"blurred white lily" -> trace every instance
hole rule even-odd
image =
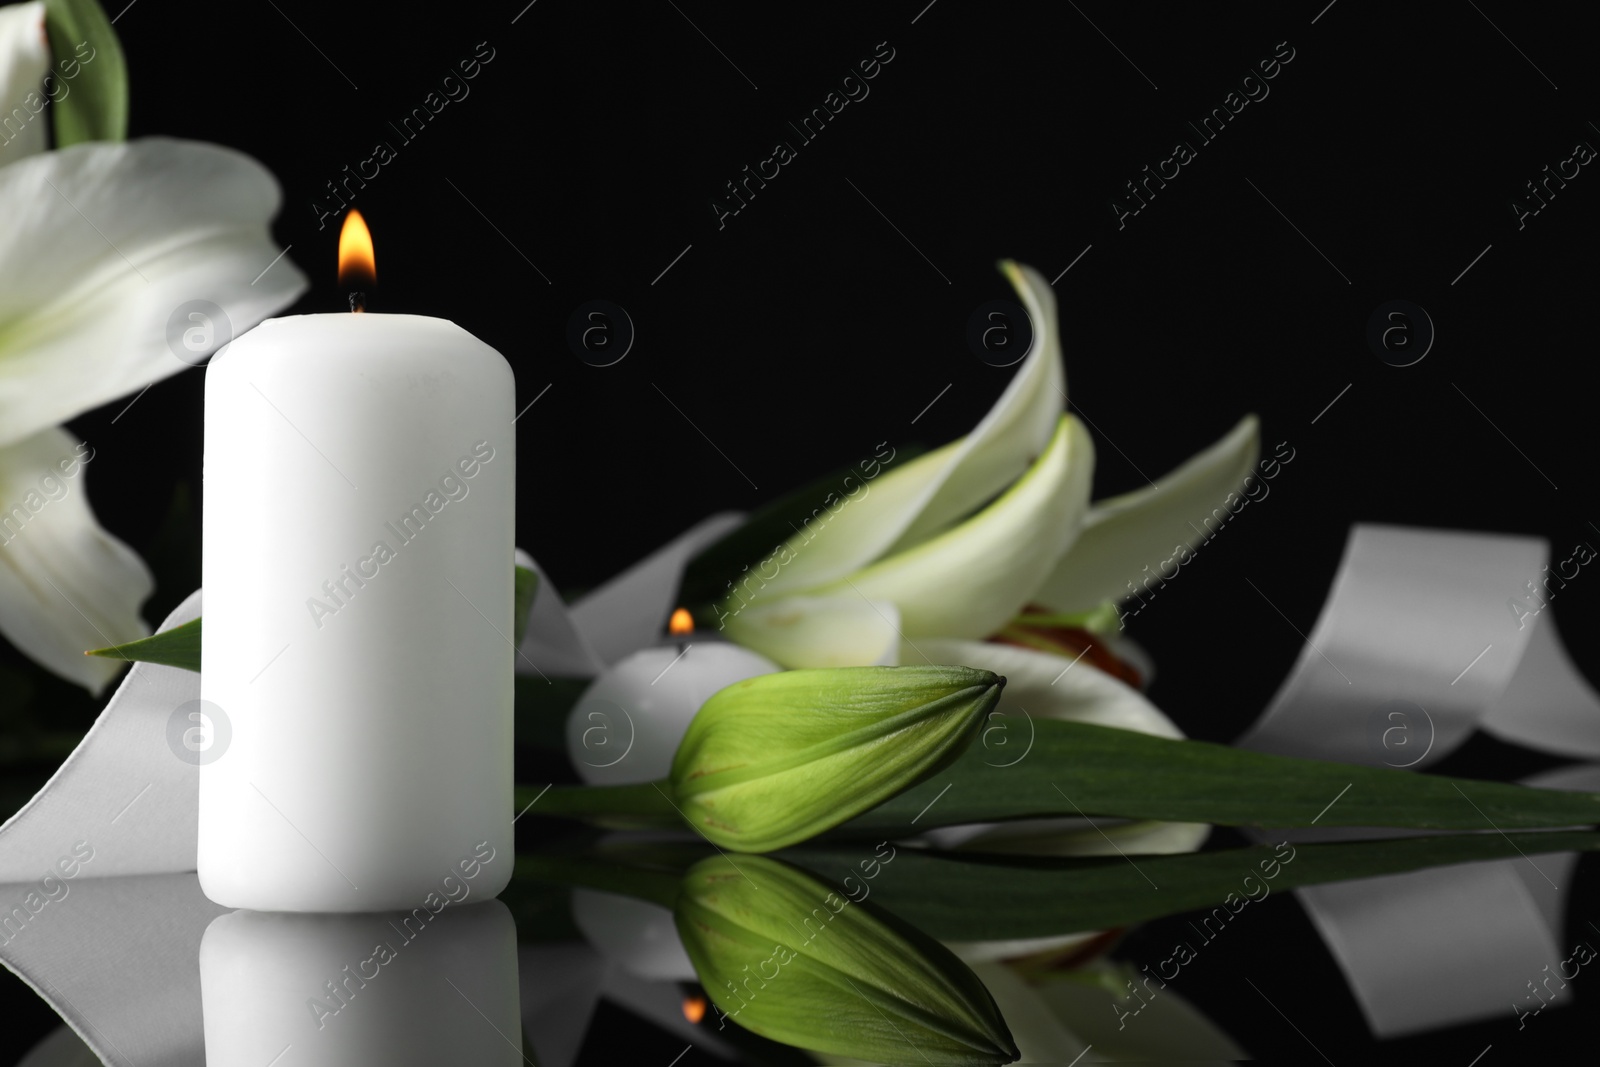
[[[157,138],[125,143],[86,143],[44,152],[46,113],[35,112],[49,60],[42,2],[0,7],[0,117],[29,116],[8,126],[0,164],[0,365],[0,634],[52,672],[98,692],[119,669],[116,661],[83,656],[84,650],[133,640],[149,633],[137,610],[152,589],[152,578],[137,554],[98,525],[85,497],[83,465],[95,452],[57,427],[64,421],[189,368],[199,359],[191,348],[176,352],[169,342],[169,321],[184,304],[203,301],[220,307],[227,321],[209,327],[237,334],[295,299],[307,284],[302,273],[279,257],[266,226],[280,204],[280,189],[266,169],[240,153],[213,145]]]
[[[1259,430],[1255,415],[1247,415],[1219,440],[1150,486],[1096,503],[1089,510],[1076,540],[1032,599],[1056,611],[1071,614],[1089,611],[1107,602],[1126,601],[1158,585],[1186,560],[1185,554],[1214,533],[1226,521],[1258,460]]]
[[[718,609],[729,637],[789,667],[893,663],[901,636],[984,637],[1001,627],[1025,605],[1075,537],[1088,506],[1094,447],[1078,419],[1062,415],[1064,381],[1051,287],[1031,268],[1006,261],[1000,266],[1016,288],[1035,327],[1035,343],[999,401],[969,435],[883,474],[818,524],[798,532],[761,567],[759,577],[745,579]]]
[[[45,123],[34,108],[43,108],[41,91],[51,58],[49,44],[44,31],[44,3],[27,3],[0,8],[0,104],[5,109],[0,114],[0,164],[44,150],[45,144]]]
[[[1203,537],[1202,522],[1237,489],[1256,461],[1258,433],[1254,416],[1247,416],[1227,436],[1152,487],[1089,506],[1094,447],[1077,419],[1061,413],[1066,397],[1054,296],[1049,284],[1033,269],[1007,261],[1000,264],[1034,323],[1034,342],[1027,358],[998,401],[970,434],[857,487],[761,563],[716,608],[729,637],[790,668],[895,662],[901,638],[984,638],[999,630],[1031,601],[1064,613],[1083,613],[1134,594],[1136,581]]]

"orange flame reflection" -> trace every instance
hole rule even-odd
[[[668,625],[668,633],[672,636],[685,636],[694,633],[694,626],[691,614],[686,608],[678,607],[671,615]]]
[[[705,1016],[707,1005],[705,998],[698,995],[690,995],[685,998],[682,1005],[682,1010],[685,1017],[691,1024],[698,1024]]]

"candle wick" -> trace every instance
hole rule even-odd
[[[366,300],[365,293],[360,291],[354,291],[349,294],[349,299],[350,309],[352,313],[363,313],[366,309]]]

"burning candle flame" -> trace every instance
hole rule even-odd
[[[688,995],[682,1003],[682,1010],[685,1018],[692,1024],[698,1024],[705,1016],[707,1005],[705,998],[698,995]]]
[[[345,288],[362,288],[376,284],[375,252],[370,232],[360,212],[351,208],[345,219],[340,233],[338,255],[338,283]]]
[[[691,614],[686,608],[678,607],[671,615],[668,625],[668,633],[672,636],[686,636],[693,633],[694,626]]]

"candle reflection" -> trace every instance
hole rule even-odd
[[[493,901],[400,913],[320,914],[239,911],[218,917],[207,929],[199,949],[206,1058],[209,1067],[260,1067],[271,1062],[300,1067],[459,1063],[512,1065],[522,1063],[515,925],[506,906]]]

